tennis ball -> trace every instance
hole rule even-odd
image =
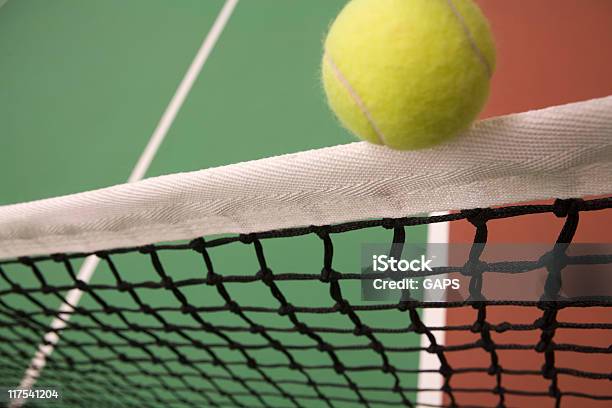
[[[488,23],[478,7],[472,0],[352,0],[345,6],[331,26],[324,44],[322,67],[323,86],[330,106],[345,127],[366,141],[404,150],[428,147],[450,138],[469,127],[484,105],[488,96],[490,78],[495,68],[495,48]]]

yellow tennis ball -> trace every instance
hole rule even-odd
[[[495,47],[488,23],[478,7],[472,0],[352,0],[344,8],[333,23],[325,40],[322,67],[323,85],[331,108],[344,126],[364,140],[402,150],[428,147],[450,138],[469,127],[484,105],[488,96],[490,78],[495,68]]]

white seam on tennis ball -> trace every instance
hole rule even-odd
[[[469,42],[471,47],[485,68],[487,72],[487,76],[490,78],[492,75],[492,70],[490,65],[488,61],[477,44],[465,20],[456,7],[452,0],[446,0],[451,10],[459,22]]]
[[[378,127],[371,114],[362,100],[358,94],[351,85],[346,77],[342,73],[327,52],[324,53],[324,58],[332,69],[335,75],[340,82],[347,91],[355,103],[359,108],[366,118],[376,134],[379,140],[379,142],[386,145],[384,135]]]

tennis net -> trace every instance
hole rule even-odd
[[[610,253],[570,258],[563,252],[573,241],[586,215],[610,219],[612,182],[612,97],[482,121],[459,140],[435,149],[400,153],[364,142],[164,177],[69,196],[0,207],[0,386],[6,405],[43,406],[54,399],[6,398],[9,389],[59,390],[62,406],[122,407],[167,406],[254,407],[515,406],[604,406],[612,401],[609,391],[612,323],[592,320],[612,305],[609,296],[569,297],[561,293],[563,271],[569,263],[588,267],[611,264]],[[359,251],[363,243],[385,243],[391,252],[428,243],[428,227],[469,224],[473,241],[465,259],[456,264],[433,269],[431,277],[458,271],[468,281],[469,295],[465,300],[428,301],[405,289],[398,300],[363,301],[362,284],[373,278],[362,270]],[[489,230],[492,223],[530,218],[546,214],[551,225],[561,222],[551,246],[552,255],[532,261],[515,259],[497,266],[483,260],[483,252],[491,246]],[[492,275],[522,276],[544,267],[546,275],[541,294],[534,300],[488,300],[484,289]],[[429,319],[430,311],[472,311],[469,323]],[[456,354],[481,353],[466,364],[457,363]],[[530,311],[531,321],[519,321],[517,309]],[[439,215],[407,216],[450,209],[465,209]],[[597,364],[587,367],[580,363],[587,356],[597,356]],[[510,204],[553,198],[558,200],[541,204]],[[585,344],[593,337],[608,342],[604,345]],[[495,318],[499,309],[507,312],[502,320]]]
[[[467,219],[475,226],[475,241],[479,249],[470,255],[477,258],[486,242],[487,222],[497,219],[549,212],[566,219],[556,242],[569,243],[578,227],[580,212],[611,211],[612,198],[587,200],[560,200],[548,205],[524,205],[466,211],[440,216],[372,220],[327,226],[306,227],[206,239],[198,238],[186,243],[150,245],[95,252],[109,277],[106,283],[87,283],[77,278],[76,265],[89,254],[79,253],[29,257],[0,261],[0,310],[2,383],[14,382],[49,326],[46,317],[58,315],[57,304],[66,292],[77,287],[90,299],[62,316],[72,315],[60,333],[63,342],[47,359],[41,385],[60,386],[66,406],[298,406],[414,406],[416,390],[410,377],[420,373],[419,368],[405,364],[403,356],[425,351],[437,357],[444,382],[441,389],[449,406],[460,406],[461,393],[490,393],[497,396],[500,407],[509,395],[549,397],[557,406],[568,396],[589,400],[612,401],[612,396],[560,389],[559,377],[576,376],[594,381],[611,381],[612,373],[583,371],[555,365],[555,354],[560,352],[611,354],[612,349],[555,343],[555,331],[568,327],[588,333],[592,330],[612,330],[612,324],[558,322],[557,313],[564,308],[612,307],[612,298],[554,301],[559,264],[550,266],[544,301],[536,302],[500,302],[472,301],[428,303],[412,299],[408,291],[398,303],[362,303],[350,294],[349,282],[368,278],[361,274],[340,272],[335,265],[336,238],[353,231],[374,229],[391,230],[389,244],[405,244],[406,230],[419,225]],[[320,272],[293,273],[275,269],[265,252],[268,241],[285,241],[312,236],[321,244]],[[466,326],[428,327],[421,318],[421,308],[476,308],[477,320]],[[541,317],[531,324],[488,323],[487,311],[505,304],[541,309]],[[235,245],[252,251],[254,265],[242,274],[229,273],[213,260],[217,251]],[[545,363],[540,370],[507,370],[498,355],[501,350],[522,349],[544,354]],[[449,363],[448,354],[471,348],[481,348],[490,355],[490,365],[456,368]],[[505,376],[543,376],[551,383],[548,392],[533,392],[503,387]],[[541,332],[538,344],[496,344],[491,334],[515,330]],[[469,373],[484,373],[495,378],[496,387],[454,388],[451,379]],[[437,343],[433,331],[462,331],[478,333],[478,341],[450,346]],[[172,257],[195,256],[200,262],[195,274],[183,279],[172,268]],[[244,304],[231,294],[250,289],[255,285],[267,288],[257,296],[267,296],[269,300]],[[392,313],[394,328],[367,324],[369,314]],[[311,301],[303,304],[292,304],[289,285],[298,285]],[[146,258],[146,263],[128,264],[122,271],[123,257]],[[418,335],[425,335],[431,344],[424,348],[409,338]],[[485,279],[486,265],[478,274],[466,271],[471,281]],[[15,297],[27,299],[29,308],[16,308]],[[612,255],[598,261],[612,264]],[[62,269],[65,283],[57,276]],[[354,355],[367,354],[365,361]],[[367,372],[368,382],[359,381]],[[303,245],[298,239],[296,251]],[[19,266],[12,274],[8,269]]]

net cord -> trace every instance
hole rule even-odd
[[[398,218],[414,214],[511,204],[543,199],[580,197],[609,194],[612,186],[612,97],[598,99],[484,120],[454,141],[432,149],[404,152],[362,142],[303,152],[192,172],[152,178],[137,182],[62,197],[0,207],[0,259],[63,252],[90,252],[112,248],[144,245],[226,233],[243,234],[313,225],[329,225],[373,218]]]

